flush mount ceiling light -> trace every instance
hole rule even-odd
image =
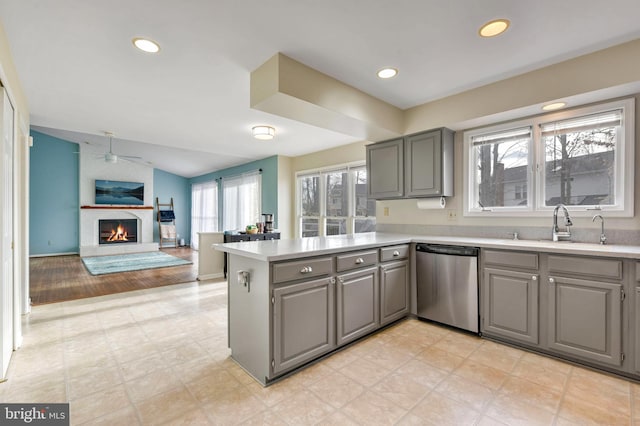
[[[159,44],[152,40],[144,38],[137,37],[132,40],[132,42],[136,48],[148,53],[155,53],[159,52],[160,48]]]
[[[566,106],[567,105],[566,102],[556,102],[542,106],[542,110],[546,111],[550,111],[560,109]]]
[[[510,21],[506,19],[496,19],[498,20],[493,20],[483,25],[479,30],[479,35],[482,37],[493,37],[503,33],[507,30],[510,25]]]
[[[377,72],[377,76],[382,79],[387,79],[395,77],[398,73],[398,71],[396,68],[388,67],[382,69]]]
[[[254,138],[262,140],[270,140],[274,138],[275,134],[275,128],[270,126],[266,126],[260,125],[262,126],[254,126],[252,129],[252,134]]]

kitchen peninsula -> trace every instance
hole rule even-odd
[[[385,233],[367,233],[354,235],[222,244],[213,246],[229,255],[229,345],[234,359],[259,382],[265,385],[296,369],[384,326],[416,312],[415,243],[475,246],[480,248],[479,276],[480,280],[480,329],[483,336],[634,378],[640,377],[640,331],[640,270],[636,264],[640,256],[640,247],[630,246],[464,237],[425,236]]]

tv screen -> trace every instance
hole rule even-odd
[[[95,180],[95,204],[100,205],[144,205],[144,183],[104,180]]]

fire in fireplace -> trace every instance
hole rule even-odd
[[[137,243],[137,219],[119,219],[117,220],[99,220],[99,244],[128,243]]]

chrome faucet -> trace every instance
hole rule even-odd
[[[555,208],[553,214],[552,241],[571,241],[571,235],[570,228],[573,224],[568,211],[564,204],[558,204]],[[558,212],[562,207],[564,216],[565,231],[559,231],[557,220]]]
[[[601,233],[599,241],[602,245],[606,244],[606,240],[607,240],[604,229],[604,218],[599,214],[593,215],[592,222],[595,222],[596,218],[599,218],[601,221]]]

